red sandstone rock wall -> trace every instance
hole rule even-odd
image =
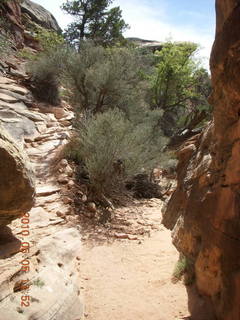
[[[195,261],[196,284],[199,291],[210,299],[214,307],[217,319],[226,320],[240,320],[240,314],[240,0],[216,0],[216,6],[217,20],[216,37],[211,56],[211,65],[213,92],[210,100],[214,107],[213,121],[202,134],[197,135],[187,142],[178,152],[179,161],[178,170],[178,186],[176,191],[173,195],[164,214],[163,223],[172,231],[174,243],[178,250]]]

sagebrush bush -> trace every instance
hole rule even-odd
[[[32,81],[33,85],[32,91],[36,98],[40,101],[49,103],[53,105],[58,105],[60,102],[60,91],[59,93],[60,77],[61,73],[63,70],[68,52],[68,48],[64,46],[61,46],[43,53],[38,56],[36,60],[30,62],[27,69],[31,76]]]
[[[74,103],[79,107],[81,111],[92,113],[102,112],[114,107],[116,107],[126,112],[133,105],[139,105],[143,103],[143,97],[144,93],[143,86],[148,84],[141,78],[141,72],[143,65],[140,55],[137,50],[122,48],[104,48],[100,46],[96,46],[88,42],[81,44],[80,53],[72,51],[72,54],[68,56],[65,72],[65,86],[72,90]]]
[[[159,139],[158,149],[150,143],[151,135],[148,125],[142,124],[134,125],[119,109],[115,108],[93,116],[80,126],[77,132],[77,136],[72,144],[72,148],[68,148],[68,153],[76,162],[84,164],[85,168],[89,175],[90,182],[98,192],[110,195],[113,191],[120,190],[127,179],[144,169],[146,170],[161,159],[161,151],[159,144],[163,145],[162,139]]]

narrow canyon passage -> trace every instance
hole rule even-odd
[[[142,238],[141,240],[125,240],[103,241],[99,242],[91,239],[85,239],[83,246],[80,263],[81,285],[82,291],[84,298],[85,318],[89,320],[137,320],[141,319],[148,320],[169,320],[178,319],[211,320],[210,316],[202,313],[203,301],[196,297],[197,309],[197,315],[190,317],[187,289],[182,282],[172,283],[172,274],[179,255],[177,251],[172,244],[170,232],[161,225],[158,229],[160,218],[160,214],[159,199],[155,202],[151,202],[149,207],[145,206],[138,208],[138,210],[144,210],[144,216],[148,221],[148,225],[151,220],[153,229],[149,237]]]

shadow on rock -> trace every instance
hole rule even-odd
[[[19,252],[21,245],[21,241],[14,236],[10,228],[6,226],[2,226],[4,227],[0,227],[0,259],[5,259]]]
[[[207,298],[200,295],[197,291],[196,286],[192,285],[194,286],[191,286],[187,287],[188,297],[188,303],[189,311],[191,315],[191,317],[187,318],[183,318],[186,320],[217,320],[215,316],[210,302]]]

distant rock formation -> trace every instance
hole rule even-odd
[[[169,203],[162,222],[172,231],[173,241],[178,250],[194,262],[195,268],[196,284],[200,293],[209,298],[214,308],[218,320],[240,320],[240,314],[240,214],[240,95],[239,61],[240,57],[239,45],[240,41],[240,8],[239,1],[227,0],[216,0],[217,22],[216,37],[211,56],[211,65],[213,92],[210,100],[214,107],[214,118],[212,123],[200,134],[193,137],[182,146],[178,153],[179,162],[178,169],[178,186]]]
[[[47,29],[51,29],[57,32],[60,32],[61,30],[54,16],[47,10],[40,5],[37,4],[32,1],[28,0],[24,0],[20,3],[22,14],[26,14],[30,17],[32,21],[43,27]]]
[[[154,51],[162,49],[163,45],[161,42],[152,40],[147,40],[139,38],[134,37],[130,37],[126,39],[131,42],[137,46],[144,48],[147,48],[154,52]]]

